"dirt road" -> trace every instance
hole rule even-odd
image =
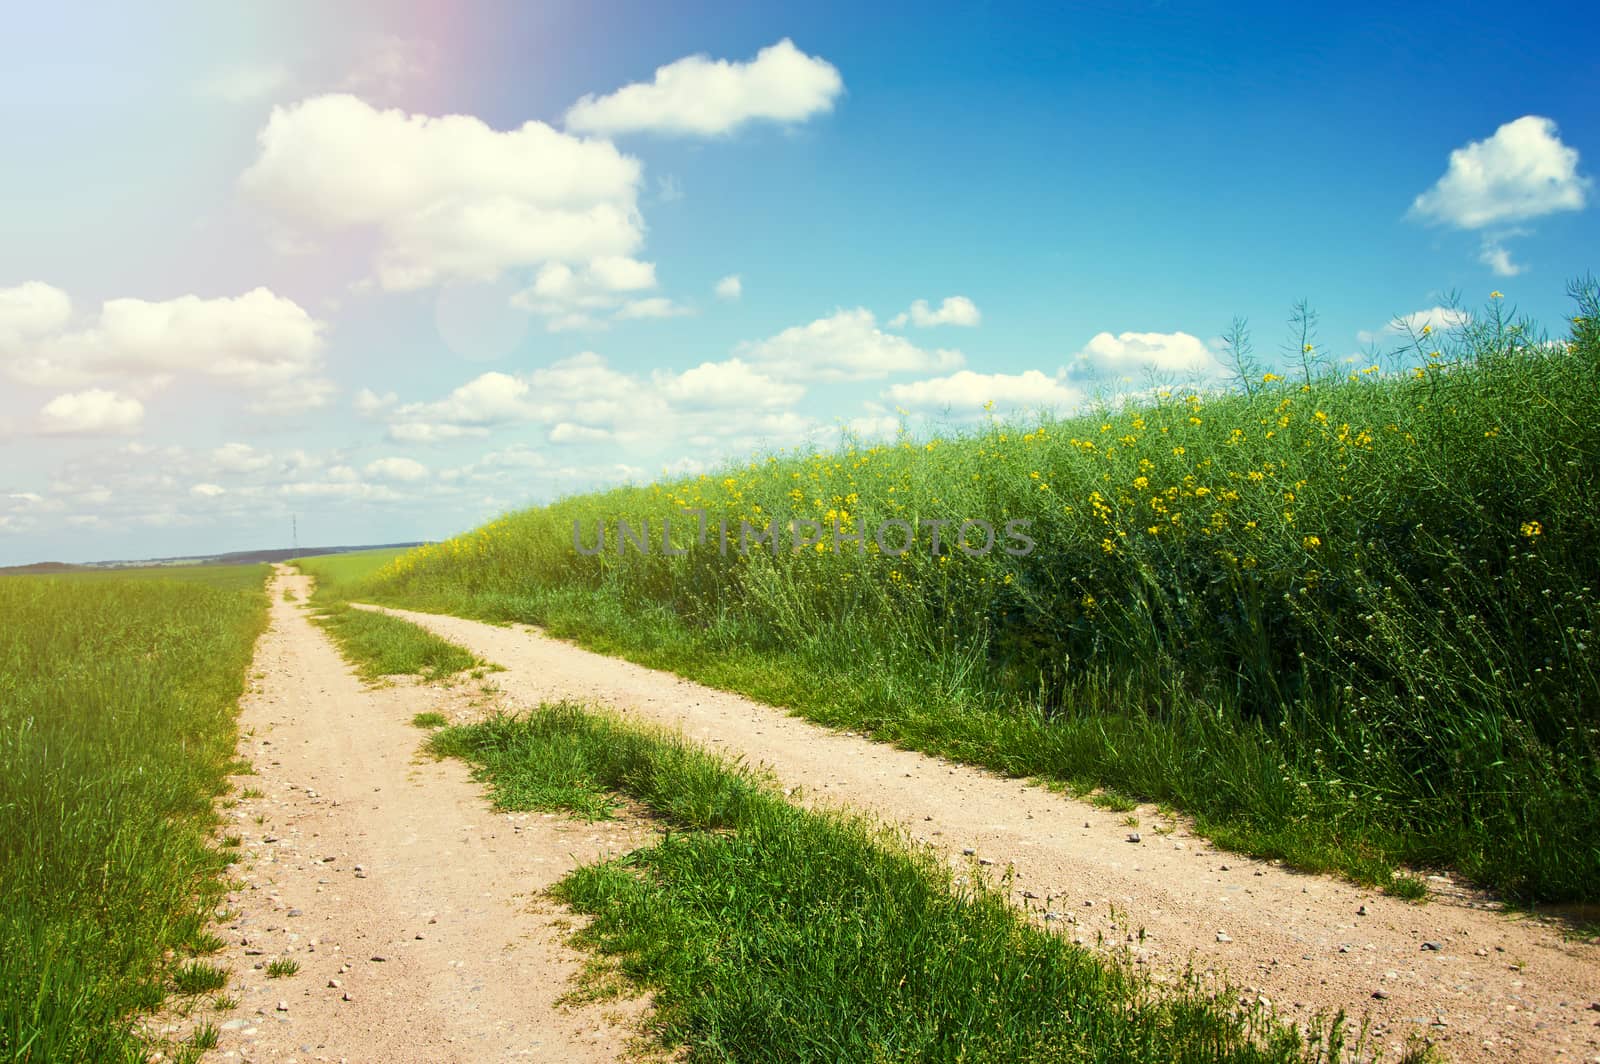
[[[818,727],[774,708],[552,640],[525,626],[497,627],[465,619],[391,610],[509,669],[493,678],[515,704],[571,698],[607,705],[639,718],[673,726],[717,749],[770,767],[808,803],[851,805],[898,824],[960,865],[1014,870],[1014,900],[1079,942],[1124,947],[1160,977],[1171,978],[1192,960],[1197,970],[1224,971],[1251,1001],[1263,1000],[1291,1018],[1334,1009],[1373,1020],[1377,1044],[1398,1051],[1411,1036],[1428,1039],[1456,1060],[1600,1060],[1600,947],[1564,941],[1559,928],[1507,914],[1448,882],[1432,881],[1435,896],[1426,906],[1408,903],[1328,877],[1302,874],[1218,850],[1177,823],[1170,832],[1153,809],[1140,809],[1137,830],[1115,814],[1019,781]]]
[[[424,733],[408,723],[420,711],[470,716],[484,697],[476,682],[451,689],[408,683],[372,690],[361,683],[301,607],[281,600],[285,586],[305,597],[310,581],[281,568],[272,585],[272,626],[258,647],[252,689],[242,702],[240,753],[258,773],[233,780],[246,796],[233,811],[244,854],[234,873],[245,885],[229,898],[232,915],[217,929],[229,945],[215,960],[234,972],[227,993],[240,999],[236,1010],[204,1015],[222,1030],[210,1060],[399,1062],[492,1061],[611,1061],[622,1057],[643,1002],[572,1008],[557,1005],[582,957],[564,944],[566,917],[535,895],[581,861],[636,848],[649,836],[641,826],[624,822],[590,825],[538,814],[496,815],[461,763],[416,757]],[[281,957],[299,962],[297,974],[270,979],[265,965]]]

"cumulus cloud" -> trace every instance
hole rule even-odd
[[[65,293],[36,282],[0,292],[0,364],[12,377],[41,386],[86,384],[111,375],[134,380],[155,388],[176,377],[207,377],[257,392],[257,405],[265,409],[301,409],[325,403],[333,385],[320,378],[323,324],[293,302],[261,287],[237,297],[204,299],[192,294],[161,302],[127,298],[106,300],[95,323],[78,331],[65,329],[71,309]]]
[[[364,230],[377,235],[376,272],[379,285],[390,290],[418,289],[446,279],[493,281],[506,269],[554,262],[577,263],[631,255],[642,242],[642,223],[637,207],[641,165],[606,141],[579,138],[533,120],[512,131],[497,131],[471,115],[432,117],[376,108],[353,95],[336,94],[311,98],[289,107],[276,107],[258,137],[260,155],[240,179],[245,191],[288,219],[321,231]]]
[[[1070,361],[1067,368],[1069,375],[1075,378],[1100,381],[1129,381],[1149,375],[1205,378],[1221,375],[1226,371],[1209,347],[1196,336],[1180,331],[1171,333],[1125,332],[1114,335],[1108,332],[1097,333]]]
[[[10,288],[0,289],[0,357],[27,341],[51,334],[65,327],[71,317],[71,302],[67,293],[50,285],[34,281]]]
[[[937,309],[931,309],[927,301],[921,299],[914,301],[909,310],[895,316],[888,324],[893,328],[900,328],[909,323],[919,327],[928,327],[944,325],[975,327],[981,322],[981,313],[973,301],[966,297],[957,295],[945,298]]]
[[[561,422],[553,426],[548,435],[550,443],[572,445],[597,444],[613,441],[613,433],[607,430],[565,422]]]
[[[1068,383],[1060,376],[1049,376],[1037,370],[1028,370],[1018,374],[985,374],[964,370],[947,376],[893,385],[884,393],[886,398],[904,407],[949,409],[973,411],[993,402],[997,407],[1065,410],[1075,407],[1084,397],[1082,391]]]
[[[1359,343],[1370,344],[1386,336],[1419,335],[1426,329],[1432,332],[1447,332],[1472,321],[1470,313],[1454,308],[1435,306],[1395,317],[1380,331],[1363,330],[1357,333]]]
[[[375,460],[364,467],[364,474],[370,478],[388,481],[411,482],[425,480],[428,475],[428,468],[414,459],[392,456]]]
[[[685,316],[693,313],[691,309],[664,297],[651,297],[629,302],[616,311],[615,317],[620,320],[658,319]]]
[[[626,420],[635,433],[656,422],[666,414],[664,401],[647,393],[639,378],[613,370],[600,355],[587,352],[520,376],[497,372],[483,373],[436,402],[402,404],[390,411],[389,437],[406,442],[435,443],[470,436],[482,436],[501,426],[525,422],[553,423],[564,421],[607,427]]]
[[[753,121],[796,123],[831,110],[844,85],[838,70],[823,59],[804,54],[787,38],[761,50],[751,62],[717,61],[703,55],[690,56],[658,68],[651,83],[634,83],[603,97],[584,95],[564,116],[567,129],[610,136],[635,132],[712,137],[726,135]]]
[[[707,362],[679,374],[656,373],[655,380],[662,395],[672,403],[690,407],[777,407],[790,405],[804,395],[804,387],[794,383],[775,380],[737,357],[723,362]]]
[[[577,270],[564,263],[549,263],[540,269],[532,285],[512,297],[513,305],[545,318],[550,331],[603,327],[596,315],[613,312],[620,318],[629,305],[639,300],[630,299],[636,293],[654,288],[657,284],[654,265],[621,255],[596,258]]]
[[[210,455],[211,461],[216,469],[224,473],[243,474],[258,472],[270,468],[274,463],[273,457],[268,453],[257,449],[248,444],[237,442],[231,442],[213,450]]]
[[[1409,214],[1418,220],[1470,229],[1535,218],[1555,212],[1583,209],[1592,180],[1578,173],[1579,153],[1559,140],[1556,124],[1550,119],[1530,114],[1500,126],[1492,136],[1451,151],[1447,171],[1435,185],[1415,198]]]
[[[92,435],[122,434],[137,430],[143,421],[144,407],[138,400],[101,389],[90,390],[60,395],[46,403],[39,412],[40,431],[52,434]]]
[[[773,377],[798,380],[809,379],[838,381],[882,378],[893,373],[955,370],[965,362],[960,352],[951,350],[923,350],[904,338],[879,330],[874,314],[863,308],[841,311],[803,326],[794,326],[764,340],[739,346],[738,355]]]
[[[726,276],[717,281],[713,290],[717,298],[726,301],[736,301],[742,296],[742,281],[740,275],[735,274]]]

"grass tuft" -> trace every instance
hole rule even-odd
[[[370,681],[386,676],[412,674],[433,678],[448,676],[481,665],[481,661],[465,649],[430,633],[410,622],[383,614],[352,608],[342,603],[324,607],[316,619],[333,637],[347,659],[354,663],[362,678]]]
[[[298,961],[290,958],[277,958],[267,964],[265,971],[268,978],[276,979],[292,976],[298,973],[301,967]]]
[[[198,995],[223,989],[227,985],[228,977],[227,970],[218,966],[197,960],[191,960],[181,964],[173,972],[173,985],[176,992],[185,995]]]

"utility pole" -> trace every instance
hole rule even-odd
[[[292,532],[292,554],[294,558],[298,558],[298,545],[297,514],[291,514]]]

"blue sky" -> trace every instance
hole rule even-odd
[[[1235,314],[1249,318],[1261,353],[1277,353],[1291,304],[1306,297],[1320,313],[1319,348],[1334,361],[1397,344],[1393,318],[1446,325],[1445,293],[1478,307],[1494,289],[1554,331],[1563,327],[1566,281],[1594,269],[1600,70],[1588,7],[1177,5],[796,5],[476,3],[457,5],[76,5],[18,10],[0,48],[0,233],[0,563],[184,554],[284,544],[293,513],[306,543],[438,538],[512,507],[607,483],[712,467],[726,455],[887,431],[906,412],[913,426],[970,419],[992,398],[1000,409],[1067,408],[1160,377],[1218,385],[1217,338]]]

